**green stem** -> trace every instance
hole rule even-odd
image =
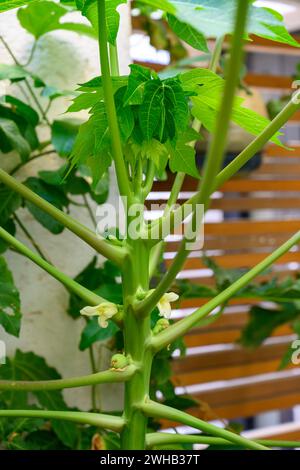
[[[153,402],[149,400],[149,401],[141,406],[142,410],[147,416],[160,419],[163,418],[178,422],[183,424],[189,426],[216,437],[219,437],[248,449],[257,450],[269,450],[262,445],[226,430],[218,427],[199,419],[179,410]]]
[[[0,410],[0,417],[11,418],[30,418],[55,419],[74,422],[80,424],[86,424],[102,428],[106,428],[116,432],[120,432],[124,426],[124,422],[122,418],[115,416],[85,412],[63,411],[29,410]]]
[[[200,320],[208,315],[216,308],[226,302],[240,290],[246,286],[257,276],[267,269],[294,246],[300,242],[300,231],[299,231],[270,255],[235,282],[229,287],[198,309],[192,314],[177,322],[156,336],[152,338],[152,345],[155,352],[160,350],[170,344],[179,337],[181,337],[197,324]]]
[[[22,64],[22,67],[27,67],[31,62],[33,58],[37,45],[38,40],[35,40],[31,48],[31,50],[28,58],[26,62],[27,63]]]
[[[19,218],[16,213],[13,216],[14,219],[26,236],[36,250],[39,255],[46,261],[49,262],[41,249],[38,244],[34,239],[31,234],[23,223]]]
[[[93,410],[94,412],[99,411],[97,404],[97,385],[95,384],[93,384],[91,388],[91,399]],[[94,352],[93,345],[90,345],[89,348],[89,355],[92,373],[95,374],[97,373],[97,369],[96,364]]]
[[[110,370],[84,376],[61,379],[40,381],[12,381],[0,380],[0,391],[36,391],[59,390],[82,387],[107,383],[113,383],[126,382],[132,377],[136,370],[135,365],[128,365],[124,371]]]
[[[223,48],[224,36],[222,36],[217,39],[211,59],[209,66],[209,70],[210,70],[215,73],[217,72],[218,64],[219,66],[220,59],[222,52]]]
[[[205,163],[199,191],[198,191],[194,205],[203,204],[205,208],[208,205],[213,188],[215,178],[221,167],[225,149],[236,88],[238,83],[243,54],[243,41],[241,41],[246,27],[249,3],[243,0],[239,0],[234,35],[233,35],[230,59],[227,78],[225,84],[224,92],[220,110],[212,140]],[[137,312],[141,311],[148,312],[152,310],[165,292],[169,289],[183,265],[189,253],[187,246],[188,241],[184,236],[179,249],[171,266],[153,293],[144,300],[141,305],[137,305]],[[197,211],[194,209],[192,219],[190,223],[192,227],[194,223]]]
[[[186,435],[162,433],[148,433],[146,439],[147,447],[151,449],[156,446],[164,446],[170,444],[182,444],[184,443],[195,444],[214,445],[227,447],[228,446],[232,446],[232,443],[225,439],[207,436],[200,435]],[[294,441],[274,440],[256,439],[252,442],[268,447],[281,448],[295,448],[300,447],[300,442]]]
[[[111,77],[107,43],[106,14],[105,0],[98,0],[98,20],[99,42],[100,59],[103,84],[104,101],[105,101],[107,117],[109,126],[113,156],[115,163],[118,184],[121,196],[125,196],[129,197],[131,194],[131,190],[126,169],[124,160],[120,133],[116,111],[112,81]]]
[[[0,181],[15,191],[54,218],[96,250],[101,254],[115,262],[119,265],[121,264],[124,256],[124,251],[122,248],[113,246],[106,241],[105,239],[97,237],[93,232],[60,210],[38,195],[4,171],[5,170],[0,169]]]
[[[47,272],[53,277],[63,284],[68,289],[76,294],[89,305],[98,305],[106,300],[95,294],[89,290],[82,286],[52,265],[31,250],[1,227],[0,228],[0,238],[6,241],[9,245],[13,246],[16,250],[31,260],[40,267]]]
[[[149,290],[148,259],[148,248],[144,245],[142,240],[136,240],[131,242],[131,252],[125,264],[123,274],[124,318],[124,332],[125,354],[130,357],[133,362],[140,365],[140,367],[131,379],[125,385],[125,401],[124,412],[125,426],[121,436],[122,448],[128,450],[143,450],[145,447],[145,438],[147,426],[147,419],[140,409],[139,406],[145,399],[149,392],[150,376],[153,356],[151,350],[147,346],[151,333],[150,317],[137,317],[132,310],[132,299],[136,296],[138,289]]]
[[[152,188],[155,175],[155,166],[154,162],[150,160],[148,164],[148,166],[146,178],[143,186],[142,193],[143,200],[145,200]]]
[[[117,45],[115,45],[109,44],[109,48],[110,64],[111,75],[114,76],[119,76],[120,74],[119,66],[118,51]]]

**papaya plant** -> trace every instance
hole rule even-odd
[[[61,409],[34,409],[0,409],[0,417],[58,420],[89,425],[115,432],[120,438],[120,449],[137,450],[184,442],[237,447],[246,449],[261,450],[277,446],[276,441],[254,441],[194,417],[174,407],[163,404],[150,394],[150,377],[154,358],[217,309],[221,310],[230,298],[251,284],[252,280],[300,241],[299,231],[263,261],[219,292],[203,306],[181,320],[170,324],[171,304],[178,299],[178,293],[171,291],[177,276],[198,240],[204,213],[209,207],[212,193],[229,179],[269,141],[280,146],[280,130],[300,106],[299,97],[294,95],[288,104],[271,122],[243,106],[243,101],[236,93],[243,57],[244,42],[253,34],[272,40],[299,47],[284,27],[281,16],[269,9],[256,7],[252,1],[238,0],[145,0],[141,2],[164,11],[166,20],[178,37],[203,52],[207,52],[206,37],[216,37],[216,43],[209,69],[198,68],[164,79],[148,68],[132,65],[129,76],[119,76],[116,42],[119,24],[118,6],[125,0],[76,0],[76,6],[89,21],[99,43],[101,75],[81,85],[69,111],[88,109],[90,118],[80,126],[71,154],[65,177],[82,165],[88,166],[95,188],[110,166],[114,165],[120,195],[124,204],[125,220],[113,233],[109,230],[92,231],[71,217],[63,210],[41,197],[28,185],[22,184],[4,170],[0,170],[0,181],[11,191],[24,198],[30,205],[50,216],[119,268],[122,281],[122,299],[113,302],[104,292],[98,293],[69,277],[20,242],[4,227],[0,227],[0,237],[9,245],[26,256],[77,295],[85,303],[79,312],[84,316],[97,318],[99,330],[115,327],[120,331],[125,350],[112,357],[110,369],[86,376],[42,381],[4,380],[0,382],[0,390],[21,394],[27,391],[42,392],[107,383],[124,382],[124,408],[121,415]],[[162,216],[152,221],[144,218],[144,203],[152,188],[155,179],[163,174],[168,167],[175,175],[169,200]],[[255,136],[252,142],[225,168],[221,170],[230,120]],[[168,271],[157,280],[157,270],[164,248],[165,238],[183,225],[184,229],[180,246]],[[201,435],[162,435],[148,432],[149,419],[174,421],[201,431]],[[210,134],[210,145],[201,175],[195,163],[194,143],[200,139],[202,125]],[[176,203],[186,174],[199,179],[198,191],[190,200],[178,207]],[[215,73],[226,35],[231,37],[230,56],[223,79]],[[29,4],[34,5],[35,1],[5,0],[0,5],[0,11]],[[153,325],[153,311],[162,316]],[[285,446],[298,447],[298,443],[285,441]],[[32,22],[34,30],[39,28]]]

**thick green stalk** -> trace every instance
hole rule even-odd
[[[149,393],[150,376],[153,356],[151,350],[146,347],[149,341],[151,334],[150,316],[144,317],[139,317],[134,314],[132,307],[132,302],[139,290],[148,290],[149,286],[148,263],[148,249],[142,240],[130,241],[131,247],[131,252],[124,266],[123,281],[124,311],[124,332],[125,354],[129,356],[135,365],[140,367],[129,381],[125,385],[125,401],[124,414],[125,426],[121,436],[122,449],[131,450],[141,450],[145,449],[145,438],[147,427],[147,418],[140,409],[140,403],[144,402],[145,398]]]
[[[135,365],[128,365],[123,371],[109,370],[84,376],[53,380],[37,381],[12,381],[0,380],[0,391],[35,391],[58,390],[96,385],[106,383],[111,383],[126,382],[132,377],[136,370]]]
[[[8,174],[4,170],[0,169],[0,181],[32,203],[44,211],[58,221],[84,241],[98,252],[104,256],[120,265],[122,262],[124,255],[124,251],[122,248],[113,246],[104,239],[97,236],[90,230],[63,212],[35,193],[23,184],[19,182]]]
[[[126,169],[124,160],[120,133],[115,105],[113,88],[110,69],[107,41],[106,18],[106,13],[105,0],[98,0],[98,20],[99,42],[99,46],[101,69],[103,84],[104,101],[105,101],[107,117],[109,126],[112,149],[113,156],[115,164],[118,184],[121,196],[125,196],[129,197],[131,194],[131,190]]]
[[[16,250],[28,258],[60,282],[71,291],[79,296],[82,300],[86,301],[90,305],[98,305],[102,302],[105,302],[106,300],[82,286],[42,258],[31,250],[1,227],[0,228],[0,238],[6,241],[9,245],[13,246]]]
[[[118,54],[118,50],[117,45],[113,46],[114,45],[109,44],[110,65],[111,75],[114,76],[119,76],[120,74],[119,65]]]
[[[226,145],[236,88],[238,83],[243,54],[243,38],[246,27],[249,5],[249,1],[239,0],[234,34],[232,41],[231,53],[228,71],[220,110],[212,140],[205,163],[199,191],[198,192],[195,199],[195,206],[202,203],[205,207],[208,205],[214,184],[214,180],[218,173],[221,167]],[[169,289],[179,272],[182,268],[189,253],[187,246],[188,241],[184,236],[179,249],[171,266],[153,293],[142,302],[136,306],[136,312],[148,312],[152,310],[165,292]],[[196,210],[194,210],[192,220],[189,224],[193,224],[196,216]]]
[[[143,411],[147,416],[160,419],[163,418],[178,422],[183,424],[189,426],[216,437],[219,437],[248,449],[257,450],[268,450],[267,447],[250,440],[231,432],[213,425],[190,415],[182,411],[163,405],[153,402],[149,400],[149,401],[142,405],[141,407]]]
[[[199,322],[203,318],[213,311],[213,310],[227,301],[240,290],[246,286],[257,276],[267,269],[294,246],[300,242],[300,231],[299,231],[264,260],[249,271],[233,284],[190,315],[172,325],[167,329],[152,338],[152,345],[155,352],[156,352],[170,344],[179,337],[181,337],[185,334]]]
[[[119,433],[123,429],[124,421],[121,417],[85,412],[64,411],[36,410],[0,410],[0,417],[11,418],[29,418],[56,419],[65,421],[69,421],[80,424],[87,424],[101,428],[105,428]]]
[[[148,433],[146,439],[147,447],[151,449],[156,446],[164,446],[174,444],[182,444],[186,443],[193,444],[214,445],[227,447],[232,445],[232,443],[225,439],[207,436],[203,436],[202,434],[196,435],[192,435],[186,434],[186,435],[163,433]],[[256,439],[252,441],[254,442],[267,447],[280,448],[295,448],[300,447],[300,442],[294,441],[274,440]]]

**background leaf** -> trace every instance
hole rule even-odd
[[[48,365],[43,358],[31,352],[24,353],[19,350],[17,350],[14,358],[7,361],[7,363],[0,367],[0,374],[1,378],[15,380],[34,380],[38,381],[43,380],[53,380],[60,379],[61,377],[56,370]],[[69,447],[74,448],[78,437],[78,433],[76,425],[72,423],[63,421],[51,420],[52,426],[55,432],[62,442]],[[42,407],[51,410],[66,410],[67,407],[63,399],[62,392],[60,391],[35,391],[33,393]],[[14,394],[19,396],[19,392],[8,392]]]
[[[14,336],[18,337],[20,332],[21,323],[20,300],[19,293],[14,284],[13,277],[7,266],[5,259],[2,257],[0,257],[0,323],[6,332]]]

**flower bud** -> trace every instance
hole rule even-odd
[[[154,328],[153,329],[153,334],[155,335],[159,333],[168,328],[170,324],[168,320],[164,318],[162,318],[158,320]]]
[[[123,354],[116,354],[112,356],[111,361],[111,368],[117,370],[124,370],[128,365],[128,361],[127,357]]]

